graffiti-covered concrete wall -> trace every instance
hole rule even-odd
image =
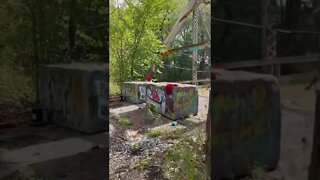
[[[122,91],[122,95],[125,99],[126,101],[139,104],[140,103],[145,103],[146,101],[146,84],[150,84],[152,82],[135,81],[133,82],[127,82],[123,83]]]
[[[198,112],[198,102],[199,100],[197,87],[192,85],[187,85],[176,83],[155,83],[151,84],[147,84],[146,89],[147,100],[146,101],[148,107],[151,107],[165,116],[171,119],[175,119],[184,118],[190,115],[196,115]]]
[[[76,130],[88,133],[93,133],[105,130],[108,128],[108,123],[107,119],[108,115],[108,87],[109,85],[106,79],[108,73],[107,70],[107,64],[68,64],[64,65],[49,65],[45,66],[40,70],[39,85],[40,106],[45,109],[47,115],[44,120],[47,122],[51,122],[72,128]]]
[[[213,158],[212,165],[214,179],[220,179],[223,177],[233,177],[248,174],[251,170],[252,166],[257,165],[271,169],[276,168],[279,160],[280,152],[280,138],[281,116],[279,92],[279,87],[275,77],[268,75],[255,74],[241,71],[233,71],[217,70],[218,75],[213,85],[213,105],[211,110],[212,122],[211,136],[212,140],[212,154]]]

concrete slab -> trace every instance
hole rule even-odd
[[[36,172],[40,172],[40,175],[44,178],[42,179],[54,180],[58,179],[63,180],[90,180],[94,179],[99,180],[104,180],[108,179],[108,173],[107,168],[108,170],[107,153],[107,149],[99,149],[81,153],[74,155],[57,159],[42,162],[30,165]]]
[[[44,116],[43,118],[45,122],[51,122],[83,132],[88,133],[95,133],[107,130],[108,120],[108,102],[107,100],[109,84],[104,78],[109,74],[106,70],[107,65],[97,64],[79,64],[48,65],[40,68],[39,85],[39,95],[40,107],[43,108]]]
[[[125,100],[129,102],[138,104],[147,102],[146,101],[146,85],[148,84],[152,84],[152,82],[138,81],[135,81],[131,82],[124,82],[122,86],[123,86],[122,91],[122,95],[125,99]]]
[[[275,169],[278,164],[280,156],[281,120],[281,110],[280,103],[279,84],[277,80],[274,76],[262,74],[251,73],[243,71],[237,71],[217,70],[217,74],[214,85],[215,87],[212,98],[214,99],[211,111],[212,123],[211,136],[213,161],[216,162],[212,165],[214,178],[220,179],[249,174],[253,164],[259,164],[270,169]]]
[[[152,108],[161,114],[169,118],[170,119],[174,120],[187,117],[191,115],[197,115],[198,111],[199,98],[198,94],[198,90],[197,86],[177,83],[165,83],[160,83],[147,84],[146,88],[146,92],[147,97],[146,101],[147,107]]]
[[[135,104],[133,105],[125,106],[113,109],[109,109],[110,114],[118,115],[123,113],[127,113],[133,111],[144,108],[146,105],[144,102],[143,104],[139,104],[135,105]]]
[[[26,165],[49,160],[54,159],[70,156],[83,152],[89,151],[95,144],[89,141],[79,138],[69,138],[63,140],[41,144],[28,146],[23,148],[4,152],[1,157],[3,161],[22,164],[22,165]]]

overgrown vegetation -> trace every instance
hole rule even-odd
[[[104,0],[69,0],[65,1],[35,0],[2,0],[0,7],[0,97],[2,98],[34,102],[35,98],[36,80],[36,73],[39,67],[44,64],[79,62],[105,62],[107,57],[106,54],[106,45],[105,41],[106,31],[105,17],[107,16],[107,11]]]
[[[191,80],[192,71],[183,69],[184,68],[192,69],[192,51],[187,50],[175,54],[167,58],[163,58],[159,55],[166,49],[164,42],[172,28],[178,19],[181,12],[189,2],[186,0],[162,0],[158,1],[148,0],[124,1],[118,5],[116,0],[111,0],[110,3],[110,50],[110,80],[114,85],[121,89],[121,85],[124,81],[141,80],[145,80],[146,75],[154,65],[160,67],[154,78],[160,81],[164,81]],[[192,44],[192,18],[188,17],[184,26],[177,36],[176,40],[173,44],[173,47],[179,47]],[[199,39],[202,41],[209,41],[206,33],[210,25],[210,6],[208,5],[203,8],[203,17],[207,22],[199,22]],[[202,58],[200,70],[207,70],[209,61],[205,63],[205,58]],[[209,56],[208,52],[201,52],[201,55]],[[178,67],[173,69],[170,65]],[[205,74],[210,78],[210,73]]]
[[[206,179],[207,174],[206,171],[205,159],[205,155],[203,151],[203,146],[204,140],[201,134],[192,138],[183,139],[171,149],[166,153],[164,163],[164,174],[166,178],[173,179],[187,179],[191,180],[199,179],[201,176],[201,179]]]
[[[154,138],[158,137],[162,135],[162,132],[157,130],[153,130],[151,131],[147,134],[147,138]]]
[[[151,157],[147,157],[147,158],[139,160],[135,165],[134,168],[139,170],[142,171],[149,167],[149,166],[152,162],[153,159]]]
[[[124,126],[131,126],[133,123],[130,119],[122,117],[119,118],[119,123]]]

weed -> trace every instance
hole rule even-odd
[[[147,135],[148,138],[155,138],[161,136],[162,132],[157,130],[154,130],[150,131]]]
[[[127,118],[119,118],[119,123],[124,126],[130,126],[134,123],[132,121]]]
[[[141,160],[140,160],[135,164],[134,169],[137,169],[141,171],[147,169],[151,163],[152,162],[152,158],[149,157]]]
[[[156,120],[156,121],[161,123],[162,116],[161,115],[159,112],[157,112],[153,106],[149,107],[147,110],[148,116],[152,117],[150,118],[155,120]]]
[[[265,168],[264,168],[261,166],[255,165],[252,170],[251,174],[252,178],[252,180],[265,180],[265,177],[266,173]]]
[[[162,133],[162,138],[165,139],[177,139],[182,137],[182,136],[186,131],[186,129],[177,129],[179,130],[171,131],[167,131]]]
[[[206,177],[207,173],[206,172],[205,157],[201,155],[204,153],[201,151],[203,142],[199,139],[195,142],[189,139],[184,139],[179,142],[176,146],[168,151],[165,156],[164,170],[164,174],[166,178],[173,179],[199,179],[199,177]]]
[[[134,145],[133,143],[133,148],[134,150],[138,150],[142,148],[141,147],[139,143],[135,143]]]

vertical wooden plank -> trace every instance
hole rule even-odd
[[[313,147],[311,157],[311,163],[309,167],[309,175],[308,179],[311,180],[320,180],[320,89],[319,84],[320,86],[319,82],[317,85],[316,92],[316,97],[315,116],[314,128],[313,143]]]

